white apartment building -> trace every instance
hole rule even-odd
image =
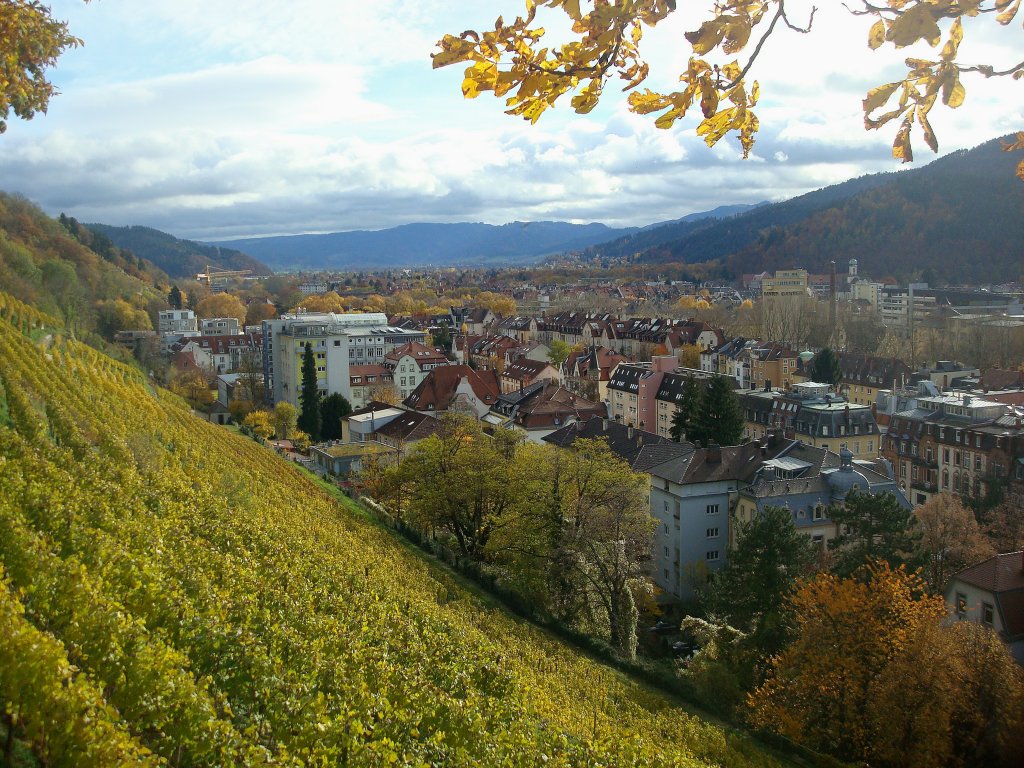
[[[280,319],[263,321],[263,358],[265,389],[273,402],[286,401],[298,406],[302,380],[302,362],[306,343],[310,344],[316,360],[319,390],[322,395],[338,393],[351,400],[350,365],[382,365],[387,354],[397,348],[412,342],[422,342],[425,338],[424,332],[407,330],[389,326],[383,313],[338,314],[332,313],[300,313],[283,315]]]
[[[197,317],[192,310],[180,310],[170,309],[158,311],[158,331],[161,335],[166,334],[173,334],[198,333]]]

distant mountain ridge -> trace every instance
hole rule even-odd
[[[415,223],[377,231],[363,230],[333,233],[252,238],[221,241],[222,245],[243,250],[279,270],[364,268],[368,267],[505,263],[529,263],[554,253],[581,249],[634,230],[613,228],[597,223],[579,225],[562,222],[544,221],[540,222],[514,222],[502,225],[475,223]]]
[[[587,254],[596,258],[632,257],[647,263],[722,261],[730,276],[800,266],[814,272],[827,272],[831,259],[841,263],[857,257],[861,271],[877,278],[891,276],[903,281],[922,274],[941,282],[996,282],[1019,279],[1024,271],[1024,184],[1014,174],[1019,157],[1003,152],[998,138],[970,150],[957,151],[915,169],[860,177],[775,204],[765,205],[727,218],[682,222],[648,229],[587,249]]]
[[[257,275],[270,274],[272,270],[265,264],[240,251],[178,238],[165,232],[144,226],[131,226],[121,227],[95,223],[83,225],[93,231],[104,235],[120,248],[127,248],[137,255],[150,261],[174,279],[187,279],[205,271],[208,265],[225,270],[250,270]]]

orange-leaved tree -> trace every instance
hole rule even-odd
[[[1022,679],[1010,654],[990,629],[983,627],[949,627],[944,624],[947,611],[942,597],[929,595],[921,577],[880,561],[867,566],[858,578],[842,579],[826,573],[802,583],[788,605],[796,628],[794,641],[772,661],[766,681],[747,697],[753,725],[774,731],[807,746],[848,760],[886,766],[997,765],[1007,751],[1020,723]],[[999,679],[995,690],[985,680]]]

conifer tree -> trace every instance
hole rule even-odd
[[[324,440],[335,440],[342,438],[341,420],[351,413],[352,409],[348,400],[341,393],[333,393],[323,398],[320,402],[321,430],[320,438]]]
[[[301,410],[298,420],[298,427],[309,435],[312,442],[320,441],[321,425],[319,394],[315,357],[310,343],[305,343],[302,365],[302,383],[300,399]]]
[[[179,310],[182,309],[182,293],[176,284],[170,290],[167,298],[169,306],[173,309]]]
[[[716,376],[710,380],[702,398],[690,436],[691,440],[699,440],[703,444],[738,445],[743,437],[744,420],[738,400],[725,376]]]
[[[677,409],[673,417],[671,431],[671,437],[678,442],[688,439],[693,439],[691,433],[696,424],[696,419],[700,411],[703,386],[692,375],[683,383],[681,399],[677,402]]]
[[[838,357],[834,351],[830,348],[826,347],[814,357],[811,368],[812,380],[819,383],[826,383],[834,387],[840,383],[842,376],[840,364]]]

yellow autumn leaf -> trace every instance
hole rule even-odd
[[[887,30],[886,39],[898,47],[905,47],[923,39],[933,46],[937,45],[942,35],[934,17],[931,5],[923,3],[912,7],[894,19]]]
[[[869,114],[886,103],[892,95],[900,86],[902,82],[892,82],[869,90],[862,103],[864,114]]]
[[[884,44],[886,35],[886,29],[884,21],[880,19],[873,24],[869,32],[868,41],[869,48],[873,50],[877,49]]]

